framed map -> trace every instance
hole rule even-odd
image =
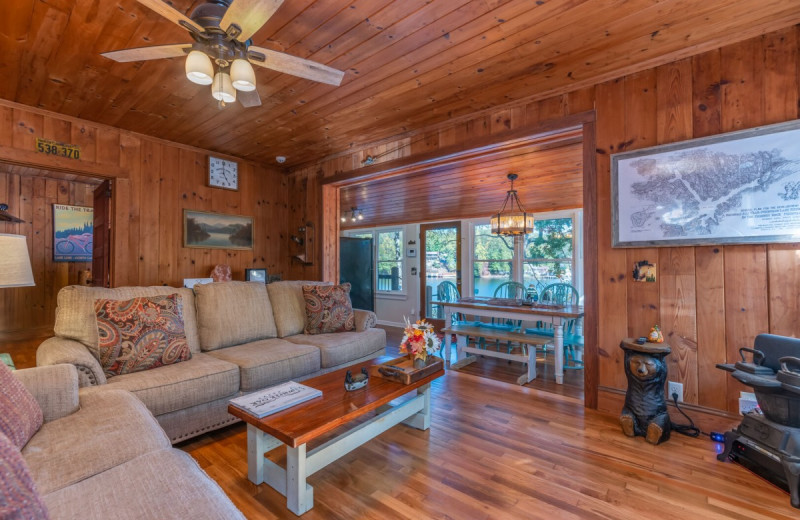
[[[619,247],[701,245],[743,243],[800,242],[800,120],[611,155],[612,188],[612,246]]]

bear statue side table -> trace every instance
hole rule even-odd
[[[667,343],[651,343],[637,344],[633,338],[625,338],[620,345],[625,354],[624,363],[628,384],[625,403],[620,416],[620,423],[626,436],[645,436],[646,441],[652,444],[658,444],[670,438],[671,423],[666,404],[664,389],[667,378],[667,368],[664,358],[672,351]]]

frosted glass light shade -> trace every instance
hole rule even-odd
[[[231,103],[235,101],[236,97],[236,92],[232,85],[231,78],[227,73],[222,72],[218,72],[214,77],[212,85],[212,95],[216,100],[225,102],[226,103]]]
[[[493,234],[509,236],[520,235],[524,235],[532,232],[534,227],[534,217],[530,214],[523,212],[505,213],[499,213],[491,217],[491,229]]]
[[[193,50],[188,55],[185,64],[185,68],[187,79],[197,84],[204,85],[210,85],[214,74],[212,62],[206,54],[197,50]]]
[[[0,234],[0,267],[0,288],[11,287],[22,287],[35,285],[32,272],[26,237],[21,235],[4,234]]]
[[[230,75],[233,87],[237,90],[244,91],[253,91],[256,87],[256,80],[254,71],[251,65],[247,60],[241,59],[237,59],[231,64]]]

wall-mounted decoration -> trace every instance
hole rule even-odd
[[[800,120],[612,155],[612,218],[614,247],[666,246],[741,243],[796,242],[800,239]]]
[[[209,187],[217,187],[236,191],[238,188],[238,163],[209,155],[208,180]]]
[[[80,147],[77,145],[63,143],[42,138],[36,138],[35,143],[35,150],[38,152],[65,158],[76,159],[80,159]]]
[[[253,249],[253,217],[203,212],[184,209],[184,247],[224,249],[236,249],[249,250]]]
[[[53,204],[53,259],[57,262],[91,262],[93,247],[93,208],[67,205]]]
[[[266,284],[268,280],[267,269],[262,269],[249,268],[245,270],[245,280],[250,281],[261,282]]]
[[[633,264],[633,280],[636,282],[656,282],[656,264],[653,264],[646,260],[637,262]]]

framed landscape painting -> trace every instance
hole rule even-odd
[[[235,249],[248,250],[253,249],[253,217],[203,212],[184,209],[184,247],[197,248]]]
[[[57,204],[53,204],[53,261],[58,262],[91,262],[93,247],[93,208]]]
[[[611,155],[612,187],[612,246],[619,247],[671,246],[746,243],[800,242],[800,120]]]

